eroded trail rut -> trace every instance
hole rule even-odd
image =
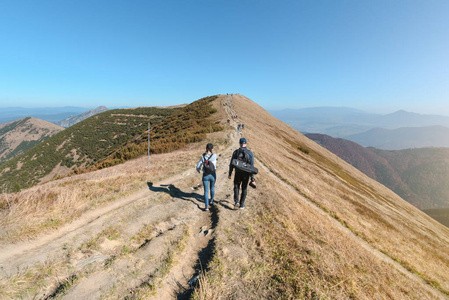
[[[85,214],[79,219],[50,234],[41,237],[31,242],[3,246],[0,257],[1,277],[8,278],[33,270],[37,272],[47,267],[52,269],[54,280],[37,291],[30,292],[27,298],[40,299],[62,298],[67,299],[139,298],[172,299],[188,299],[197,283],[198,276],[202,268],[207,265],[212,255],[214,244],[214,229],[218,222],[218,209],[212,205],[211,211],[204,211],[203,192],[201,177],[193,168],[188,171],[157,183],[143,183],[144,188],[132,195]],[[232,148],[221,151],[217,164],[216,200],[223,199],[231,187],[231,182],[226,180],[228,165],[227,157],[231,154]]]
[[[122,230],[130,240],[140,241],[130,245],[120,244],[121,251],[114,255],[105,255],[92,251],[89,256],[79,260],[76,266],[82,263],[79,277],[66,277],[74,283],[64,281],[60,287],[54,288],[52,294],[48,293],[47,297],[61,296],[65,299],[88,299],[135,297],[150,297],[156,299],[188,299],[197,283],[197,279],[202,267],[207,265],[212,255],[214,243],[214,229],[218,222],[217,208],[213,206],[209,212],[204,211],[203,192],[200,182],[202,176],[193,170],[185,173],[182,177],[173,178],[157,184],[149,185],[148,195],[133,202],[131,209],[127,206],[121,208],[120,214],[125,220],[121,222],[127,226]],[[216,200],[222,199],[224,193],[230,183],[218,182],[216,186]],[[218,159],[218,177],[224,177],[227,172],[227,166],[224,159]],[[194,176],[199,184],[193,187],[183,184]],[[64,288],[67,282],[70,287]]]

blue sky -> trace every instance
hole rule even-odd
[[[227,93],[241,93],[267,109],[299,108],[321,106],[346,106],[377,112],[391,112],[400,109],[421,113],[449,114],[449,1],[382,0],[370,1],[315,1],[216,0],[200,1],[191,0],[123,1],[56,1],[10,1],[0,0],[0,107],[20,106],[27,107],[62,106],[68,105],[81,107],[162,106],[187,103],[208,95]]]

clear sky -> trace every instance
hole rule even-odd
[[[417,0],[355,0],[349,1],[327,0],[287,0],[283,1],[249,0],[201,0],[83,1],[79,0],[47,1],[0,0],[0,107],[82,106],[91,108],[103,105],[110,107],[135,106],[165,106],[191,102],[205,96],[226,93],[241,93],[268,109],[298,108],[320,106],[346,106],[377,112],[391,112],[400,109],[421,113],[449,114],[449,1]]]

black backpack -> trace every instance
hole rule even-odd
[[[203,166],[205,175],[213,174],[216,171],[214,163],[209,160],[213,155],[213,154],[210,155],[208,159],[206,159],[206,154],[203,155],[204,162]]]
[[[248,154],[246,149],[240,149],[239,148],[237,157],[236,159],[248,164],[252,161],[251,160],[249,154]]]

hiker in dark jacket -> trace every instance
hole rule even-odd
[[[202,180],[204,188],[205,211],[209,211],[209,205],[212,205],[214,202],[214,193],[215,195],[214,187],[216,179],[216,161],[217,157],[216,154],[212,153],[213,148],[213,144],[208,143],[206,147],[206,152],[202,156],[199,162],[196,167],[197,172],[201,172],[201,167],[203,167],[203,175]],[[209,201],[209,190],[210,192],[210,204]]]
[[[250,178],[251,178],[251,186],[255,188],[256,184],[255,183],[254,175],[240,170],[236,168],[234,179],[234,195],[235,209],[237,209],[239,205],[241,210],[245,208],[245,201],[247,194],[247,189]],[[247,146],[247,142],[245,138],[242,138],[239,140],[240,148],[234,151],[231,158],[231,162],[229,166],[229,179],[231,179],[234,167],[232,164],[232,160],[238,158],[239,154],[246,152],[249,160],[246,162],[254,166],[254,156],[252,152],[246,148]],[[240,185],[242,190],[239,200]]]

